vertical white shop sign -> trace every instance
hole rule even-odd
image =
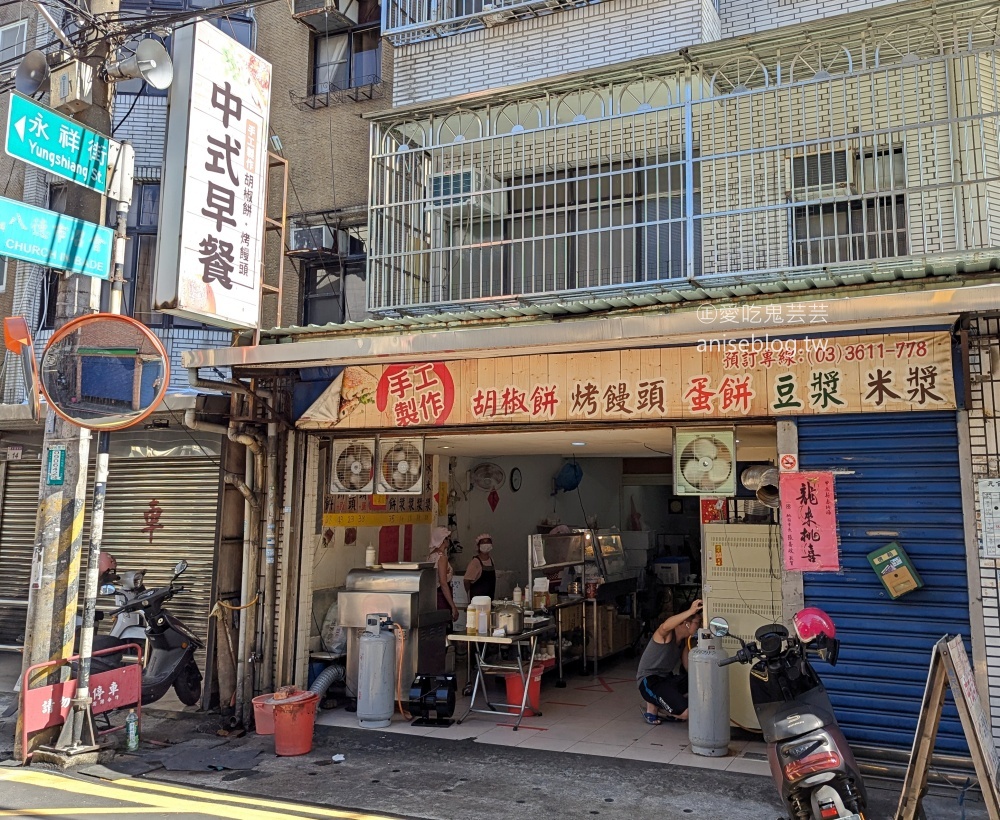
[[[174,43],[175,79],[170,92],[164,180],[162,186],[156,271],[154,279],[154,309],[228,328],[257,328],[261,287],[271,65],[209,23],[205,22],[176,31]]]
[[[1000,479],[982,479],[978,481],[980,512],[980,535],[984,557],[991,558],[1000,557]]]

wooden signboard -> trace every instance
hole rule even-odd
[[[296,423],[300,428],[345,430],[412,429],[446,426],[599,422],[632,422],[663,419],[697,420],[953,409],[956,405],[951,359],[951,340],[948,332],[922,332],[775,341],[759,350],[741,347],[746,340],[692,346],[553,354],[384,365],[348,366]]]
[[[961,636],[946,636],[939,640],[934,648],[915,738],[895,820],[915,820],[919,815],[922,799],[926,791],[928,774],[947,688],[951,688],[972,757],[988,814],[992,818],[1000,817],[1000,759],[992,734],[991,721],[978,692],[973,671]]]

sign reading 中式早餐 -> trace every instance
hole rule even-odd
[[[224,327],[254,328],[258,327],[262,269],[261,260],[264,219],[271,65],[206,21],[176,31],[173,45],[175,76],[171,89],[166,146],[166,168],[186,168],[184,178],[163,187],[160,209],[159,237],[154,285],[154,307],[158,310]]]
[[[46,171],[103,194],[107,191],[110,139],[51,109],[13,91],[10,98],[5,144],[5,150],[8,155]]]
[[[786,472],[779,475],[779,492],[784,560],[784,568],[789,571],[839,571],[840,564],[833,474],[828,472]]]
[[[0,255],[43,266],[103,279],[110,278],[114,232],[109,228],[23,203],[0,197]]]
[[[791,340],[780,350],[757,351],[708,345],[551,354],[455,361],[347,367],[299,420],[299,427],[317,429],[409,428],[458,425],[572,422],[631,422],[660,419],[694,420],[955,409],[950,335],[945,331]]]

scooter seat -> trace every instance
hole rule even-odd
[[[822,710],[813,709],[809,711],[804,710],[801,705],[796,707],[784,708],[775,713],[773,721],[773,740],[780,741],[791,739],[823,728],[834,720],[834,716]]]

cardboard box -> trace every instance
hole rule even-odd
[[[591,605],[586,608],[587,653],[590,658],[595,658],[595,649],[597,657],[602,657],[614,651],[615,625],[617,614],[614,606],[605,605],[597,607],[597,624],[599,630],[595,627],[594,616],[594,609]]]

